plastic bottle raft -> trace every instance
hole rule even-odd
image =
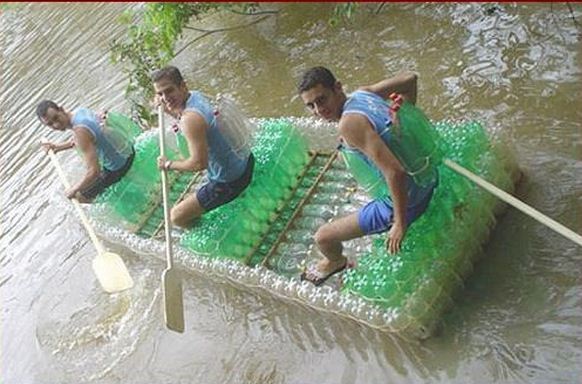
[[[311,263],[320,256],[311,251],[316,227],[335,217],[344,206],[355,207],[351,197],[360,192],[337,153],[310,152],[304,135],[295,127],[293,119],[259,119],[252,149],[256,162],[252,183],[237,199],[204,215],[194,228],[181,234],[180,246],[200,265],[221,270],[227,279],[262,287],[280,296],[299,299],[312,306],[333,311],[381,329],[422,338],[430,336],[445,310],[452,304],[452,299],[467,277],[494,222],[494,214],[501,205],[490,195],[440,163],[440,157],[449,158],[507,191],[513,190],[512,174],[516,169],[490,141],[482,126],[476,122],[438,122],[431,126],[438,145],[431,163],[438,171],[438,186],[425,213],[409,227],[399,255],[388,255],[383,245],[384,234],[373,237],[366,251],[357,256],[357,265],[343,273],[342,284],[333,279],[322,288],[299,282],[300,264]],[[124,178],[99,197],[112,221],[141,237],[160,238],[163,226],[160,179],[155,160],[159,153],[156,129],[137,137],[134,165]],[[171,201],[176,202],[202,181],[200,175],[171,172]],[[185,147],[179,136],[177,145],[168,157],[175,159]],[[250,282],[248,275],[251,267],[256,278]],[[225,272],[224,261],[232,265]]]

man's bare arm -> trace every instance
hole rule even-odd
[[[390,189],[394,211],[393,226],[388,234],[388,246],[391,253],[398,252],[407,227],[406,218],[407,195],[406,186],[406,173],[400,162],[385,144],[380,137],[373,129],[367,119],[361,115],[355,114],[347,114],[342,117],[339,126],[340,133],[349,145],[357,148],[372,160],[381,171]]]
[[[208,166],[208,154],[207,133],[208,125],[203,117],[199,113],[193,112],[184,112],[181,123],[183,128],[182,131],[186,139],[188,145],[189,155],[188,159],[171,161],[170,170],[186,171],[195,172],[205,170]]]
[[[58,144],[51,142],[45,142],[41,143],[42,148],[46,151],[52,150],[56,153],[73,148],[75,146],[75,142],[73,138],[69,140]]]
[[[414,104],[416,103],[417,97],[417,82],[418,76],[415,72],[407,71],[392,77],[371,85],[360,87],[359,89],[374,93],[385,99],[387,99],[390,94],[395,93],[401,94],[406,100]]]
[[[74,133],[76,145],[82,153],[86,166],[86,172],[83,178],[67,192],[68,197],[73,197],[73,195],[90,185],[100,175],[100,168],[96,146],[93,136],[86,128],[80,126],[72,128]]]

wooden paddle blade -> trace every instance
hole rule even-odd
[[[162,277],[164,308],[164,312],[166,327],[171,330],[182,333],[184,332],[184,315],[182,289],[181,280],[176,269],[171,268],[165,270]]]
[[[133,287],[134,283],[123,261],[119,255],[109,252],[104,252],[97,255],[92,262],[92,266],[95,274],[99,282],[104,290],[109,293],[116,293]]]

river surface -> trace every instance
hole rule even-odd
[[[1,84],[0,179],[0,231],[1,347],[0,384],[134,383],[581,383],[582,371],[582,248],[512,208],[501,217],[484,248],[484,254],[436,336],[421,342],[404,340],[369,329],[352,322],[194,274],[184,280],[187,331],[180,335],[164,329],[159,282],[165,264],[160,259],[117,246],[137,284],[129,294],[109,295],[102,292],[90,268],[96,252],[70,204],[63,196],[59,179],[37,143],[44,136],[57,141],[67,137],[41,126],[35,116],[35,105],[44,98],[53,99],[70,110],[79,106],[129,111],[124,96],[126,79],[120,68],[109,62],[109,42],[125,33],[116,18],[127,8],[140,9],[140,4],[104,3],[33,3],[2,5],[0,17]],[[433,119],[476,117],[494,134],[512,146],[524,177],[516,192],[519,198],[579,233],[582,229],[582,5],[561,3],[547,4],[362,4],[356,18],[335,28],[327,23],[333,4],[262,4],[262,8],[280,11],[253,26],[209,35],[186,48],[173,62],[181,68],[190,86],[211,94],[230,92],[251,116],[301,116],[306,113],[293,89],[302,71],[314,65],[329,65],[348,90],[374,82],[408,68],[420,73],[419,104]],[[198,24],[207,29],[245,24],[253,19],[243,16],[213,15]],[[68,171],[74,175],[79,164],[73,153],[58,155]],[[200,33],[188,30],[179,46],[185,45]]]

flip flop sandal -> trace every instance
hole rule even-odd
[[[316,286],[319,286],[323,284],[332,276],[339,273],[344,271],[348,264],[347,262],[341,267],[340,267],[326,275],[319,271],[314,264],[301,274],[300,279],[302,281],[308,281],[312,283]]]

